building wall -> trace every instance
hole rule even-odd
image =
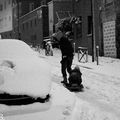
[[[116,41],[116,17],[115,6],[114,2],[116,1],[112,0],[110,2],[106,3],[104,3],[103,15],[102,19],[103,25],[103,38],[104,52],[104,56],[111,57],[117,57]]]
[[[82,21],[81,25],[76,25],[76,30],[78,26],[79,28],[79,32],[77,29],[76,31],[78,35],[76,38],[75,42],[76,44],[76,51],[79,46],[86,47],[88,48],[89,54],[92,54],[92,34],[88,33],[88,28],[89,30],[88,26],[89,26],[88,20],[88,16],[91,16],[91,0],[78,0],[78,2],[75,2],[74,5],[74,15],[77,17],[80,17]],[[52,21],[52,17],[50,21],[51,26],[57,23],[58,21],[58,17],[56,16],[56,12],[63,11],[70,11],[71,15],[73,14],[72,11],[73,13],[73,4],[71,0],[67,0],[63,1],[62,0],[56,1],[58,0],[54,0],[49,3],[48,2],[48,6],[53,5],[53,19]],[[100,49],[100,53],[102,51],[101,48],[101,43],[102,43],[100,38],[100,34],[99,21],[99,4],[96,2],[95,1],[94,8],[94,18],[95,22],[94,26],[95,32],[95,41],[96,41],[95,45],[99,45]],[[50,16],[51,18],[51,15]]]
[[[46,4],[52,0],[41,0],[41,5],[48,5]]]
[[[77,46],[76,47],[80,46],[83,47],[87,47],[90,55],[92,52],[92,47],[91,34],[88,34],[88,16],[91,16],[91,7],[90,0],[82,0],[80,1],[77,3],[76,2],[76,7],[75,12],[76,16],[81,16],[82,20],[82,35],[79,39],[78,37],[76,43]]]
[[[72,10],[72,5],[71,0],[60,0],[56,1],[58,0],[54,0],[48,3],[49,15],[49,27],[50,31],[49,29],[49,34],[52,34],[54,31],[55,24],[57,24],[59,20],[59,16],[60,18],[61,19],[62,19],[69,16],[68,10],[71,14]]]
[[[90,34],[89,32],[89,21],[90,21],[88,17],[91,17],[92,19],[92,15],[91,11],[93,9],[94,10],[93,14],[95,15],[93,17],[94,21],[93,36],[93,38],[95,42],[95,46],[98,45],[99,45],[100,51],[100,55],[101,53],[101,40],[103,39],[100,39],[100,32],[101,30],[99,25],[100,25],[99,21],[100,23],[99,13],[100,15],[99,11],[100,13],[99,8],[100,4],[97,0],[95,1],[94,2],[94,7],[92,4],[92,9],[91,8],[91,0],[82,0],[76,3],[76,15],[78,16],[82,16],[82,34],[81,39],[80,37],[77,41],[77,45],[81,46],[86,47],[88,48],[89,54],[93,55],[91,54],[93,54],[92,51],[93,53],[92,49],[93,51],[92,38],[92,30]]]
[[[47,16],[47,7],[45,10],[40,7],[33,11],[27,14],[24,13],[28,12],[28,4],[27,7],[24,7],[21,8],[25,15],[20,18],[20,28],[19,30],[21,35],[21,39],[24,41],[25,41],[30,44],[41,44],[41,42],[43,39],[43,37],[50,35],[54,32],[54,25],[58,22],[58,18],[56,12],[67,11],[69,11],[71,14],[73,10],[73,7],[72,0],[54,0],[48,3],[49,16]],[[91,0],[78,0],[78,2],[75,2],[74,7],[75,7],[74,10],[75,16],[80,17],[81,17],[82,22],[80,25],[79,30],[76,31],[80,34],[79,35],[75,41],[76,45],[76,51],[79,46],[87,47],[89,51],[89,54],[92,54],[92,36],[88,31],[89,27],[88,22],[89,24],[88,17],[89,16],[91,16]],[[99,45],[101,52],[101,42],[102,44],[99,34],[100,34],[99,31],[100,31],[99,26],[99,6],[97,2],[95,0],[94,9],[95,7],[94,12],[95,19],[94,17],[95,23],[94,27],[95,29],[95,37],[96,45]],[[42,9],[43,15],[40,19],[41,13],[39,10],[41,10]],[[17,33],[17,27],[15,27],[13,31]],[[48,17],[49,19],[49,26],[48,23]],[[52,9],[51,11],[50,7],[50,4]],[[26,6],[26,4],[22,4],[24,5]],[[65,17],[67,16],[63,16],[61,17]],[[76,24],[76,28],[78,27]],[[46,0],[44,1],[47,2]],[[39,18],[38,16],[39,14]]]
[[[117,54],[117,58],[120,58],[120,1],[119,0],[115,0],[115,6],[116,10],[115,8],[116,12],[116,44]]]
[[[26,43],[36,45],[38,44],[42,45],[43,38],[49,35],[48,32],[49,34],[48,29],[48,7],[46,6],[42,6],[38,8],[25,15],[20,18],[20,28],[21,38],[22,40],[28,42]]]
[[[59,14],[60,19],[64,18],[65,17],[69,17],[69,13],[67,13],[67,11],[71,13],[72,11],[72,4],[71,0],[66,0],[62,1],[58,0],[60,1],[53,1],[54,9],[54,23],[55,25],[58,21],[58,18],[56,12]]]
[[[43,0],[29,0],[31,1],[27,0],[23,0],[22,2],[21,0],[21,6],[20,4],[21,8],[21,16],[22,16],[28,13],[29,11],[30,13],[30,4],[33,3],[35,5],[33,6],[35,10],[37,8],[40,6],[41,6],[41,1]]]

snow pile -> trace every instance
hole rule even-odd
[[[52,87],[50,92],[51,96],[51,105],[48,109],[44,111],[44,107],[39,104],[40,106],[38,107],[34,104],[32,104],[30,108],[24,110],[25,115],[21,112],[25,106],[15,107],[8,107],[0,105],[0,111],[4,110],[4,112],[5,120],[31,120],[35,119],[40,120],[120,120],[120,114],[119,116],[120,110],[120,74],[119,76],[120,70],[120,60],[111,58],[100,58],[100,61],[98,66],[97,67],[96,62],[93,63],[89,61],[88,63],[81,63],[75,60],[77,60],[76,56],[75,56],[74,61],[73,65],[79,65],[82,72],[83,82],[84,86],[88,88],[82,93],[77,93],[75,94],[70,92],[60,84],[61,79],[60,66],[61,55],[59,50],[55,51],[54,52],[54,56],[44,57],[44,60],[46,60],[50,62],[53,66],[53,75],[52,73],[54,80],[52,80],[58,83],[59,84],[53,83],[52,82]],[[20,72],[23,77],[26,75],[21,72],[23,71],[19,71],[19,67],[24,71],[25,69],[29,72],[25,74],[32,74],[32,70],[28,70],[30,69],[25,67],[21,68],[21,66],[15,68],[15,69]],[[28,66],[32,63],[23,63],[22,66]],[[7,115],[7,110],[10,110],[12,115],[8,114]],[[2,85],[6,83],[2,80],[0,83]],[[45,66],[46,70],[47,68],[46,64],[42,64]],[[35,89],[32,90],[36,93]],[[14,60],[15,64],[17,64],[16,60],[15,62]],[[13,72],[11,70],[11,76]],[[29,86],[31,84],[27,82]],[[15,110],[12,111],[11,108]],[[36,70],[34,69],[33,69],[34,72]],[[1,75],[0,77],[3,79]],[[34,83],[33,81],[32,84]],[[30,114],[25,114],[28,113]]]
[[[114,113],[105,111],[104,109],[100,109],[99,107],[89,103],[89,102],[84,101],[80,99],[77,99],[74,109],[74,111],[73,111],[71,120],[119,120],[119,119]]]
[[[48,62],[46,62],[43,58],[39,58],[31,48],[25,43],[21,41],[17,40],[3,40],[5,41],[0,41],[0,91],[6,92],[12,94],[20,94],[27,95],[25,94],[35,97],[40,97],[44,98],[49,94],[51,87],[51,67]],[[14,65],[11,67],[10,63]]]
[[[29,120],[27,119],[32,120],[34,119],[39,120],[62,120],[67,119],[65,120],[70,120],[73,108],[74,108],[76,100],[75,94],[74,93],[70,93],[67,89],[62,86],[60,86],[57,84],[53,82],[50,94],[51,94],[51,98],[49,102],[47,103],[42,104],[40,103],[36,103],[29,105],[16,106],[12,106],[0,105],[0,112],[3,113],[5,120]]]
[[[105,106],[101,107],[100,107],[95,104],[93,99],[93,103],[91,103],[85,100],[77,98],[74,93],[70,93],[67,89],[55,83],[52,83],[51,96],[52,96],[51,100],[51,104],[48,108],[47,105],[49,105],[45,103],[44,105],[38,104],[38,103],[30,105],[31,106],[18,106],[14,107],[2,106],[1,104],[0,108],[4,108],[3,110],[1,109],[3,114],[4,114],[5,120],[29,120],[37,119],[44,120],[119,120],[119,116],[116,116],[112,110],[105,104]],[[46,106],[46,107],[44,106],[45,104]],[[47,108],[49,109],[44,109]]]
[[[44,98],[49,93],[51,86],[51,78],[50,69],[51,69],[49,64],[41,59],[31,59],[31,61],[29,60],[16,60],[14,61],[15,67],[12,69],[8,67],[4,66],[1,67],[1,71],[0,73],[4,78],[0,81],[3,83],[2,81],[4,80],[4,84],[0,85],[0,90],[12,94],[23,94],[31,95],[35,97],[40,96]]]
[[[11,59],[16,58],[27,58],[32,56],[36,54],[25,42],[19,40],[9,39],[3,39],[5,40],[1,40],[0,43],[0,59],[10,59],[13,58]]]
[[[1,104],[0,105],[0,113],[2,113],[5,118],[5,120],[6,120],[6,116],[8,119],[9,120],[13,120],[13,118],[17,120],[19,119],[21,119],[17,117],[24,116],[24,114],[26,114],[30,115],[30,113],[42,112],[50,109],[51,105],[51,102],[47,102],[45,103],[35,103],[27,105],[15,106],[9,106]]]

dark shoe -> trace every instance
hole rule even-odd
[[[67,77],[63,77],[63,81],[60,82],[66,84],[67,82]]]
[[[68,87],[68,83],[66,81],[62,81],[60,82],[64,85],[62,86]]]
[[[65,80],[61,81],[61,83],[66,84],[67,84],[67,81],[63,81]]]

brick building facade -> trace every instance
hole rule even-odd
[[[6,32],[2,33],[2,38],[17,38],[17,32],[19,31],[22,40],[28,42],[26,43],[35,44],[41,44],[44,36],[45,37],[51,35],[55,30],[55,24],[58,22],[59,16],[60,18],[68,16],[73,16],[73,11],[75,17],[79,17],[82,22],[79,24],[74,25],[76,26],[76,37],[75,41],[76,45],[76,51],[78,47],[78,46],[87,47],[88,49],[89,54],[93,54],[93,39],[94,37],[95,44],[94,46],[99,45],[100,55],[102,55],[116,57],[120,56],[119,47],[120,49],[119,30],[120,32],[119,21],[120,17],[119,0],[94,0],[94,5],[93,3],[91,7],[91,2],[92,0],[40,0],[42,1],[37,0],[35,1],[40,3],[36,6],[33,6],[34,10],[32,10],[32,2],[31,2],[25,7],[24,8],[25,2],[21,3],[22,5],[20,13],[21,16],[19,20],[19,27],[18,24],[17,18],[14,23],[14,27],[13,31]],[[93,29],[94,29],[92,32],[92,16],[94,20],[94,25]],[[42,14],[42,19],[38,19],[38,14]],[[41,5],[46,5],[46,7],[41,7]],[[93,15],[92,12],[92,8],[94,8]],[[41,10],[43,11],[41,12],[37,12]],[[110,34],[108,36],[108,33],[112,33]],[[94,31],[94,34],[91,33]],[[40,7],[38,7],[39,4]],[[65,15],[62,14],[65,13]],[[108,2],[107,4],[105,3]],[[34,5],[36,4],[35,2]]]
[[[106,0],[108,1],[103,1],[103,6],[104,4],[102,17],[103,27],[103,39],[104,43],[103,41],[104,49],[104,56],[119,58],[120,58],[120,1],[118,0]]]
[[[60,13],[68,11],[72,18],[73,15],[78,18],[82,21],[80,24],[76,24],[75,27],[76,28],[75,32],[76,36],[75,40],[76,46],[76,51],[79,46],[86,47],[88,48],[89,54],[92,54],[93,50],[92,52],[93,47],[92,40],[92,21],[91,4],[91,0],[80,0],[74,1],[74,7],[73,4],[73,0],[52,0],[52,1],[48,3],[49,15],[49,33],[52,34],[50,33],[54,32],[54,26],[58,21],[58,16],[60,16]],[[100,12],[99,8],[101,4],[99,0],[98,0],[94,2],[94,26],[95,34],[94,32],[95,46],[98,45],[99,45],[100,50],[100,54],[101,56],[103,52],[101,35],[100,16],[99,18]],[[56,14],[57,12],[58,14],[58,15]]]
[[[31,0],[29,2],[25,0],[25,1],[20,0],[20,1],[17,5],[16,3],[13,7],[13,30],[11,31],[1,33],[3,39],[6,38],[11,38],[20,39],[24,41],[29,44],[32,44],[34,46],[40,44],[38,45],[42,45],[43,38],[47,36],[49,36],[48,13],[48,9],[47,5],[41,5],[41,4],[40,0],[38,5],[38,0],[33,1]],[[18,10],[18,5],[19,3],[19,11]],[[18,16],[18,11],[19,13],[19,15]],[[31,6],[32,5],[34,6]]]
[[[23,15],[25,16],[20,17],[20,31],[22,40],[23,40],[28,43],[34,45],[34,46],[40,44],[38,45],[42,45],[43,38],[47,36],[49,36],[48,20],[48,7],[45,5],[43,5],[32,11],[27,14]]]

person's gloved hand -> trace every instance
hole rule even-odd
[[[62,56],[62,61],[61,59],[60,63],[64,62],[64,60],[68,57],[66,56]]]
[[[63,59],[67,57],[68,56],[62,56]]]

